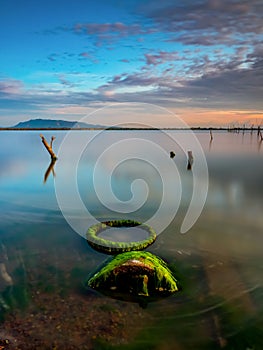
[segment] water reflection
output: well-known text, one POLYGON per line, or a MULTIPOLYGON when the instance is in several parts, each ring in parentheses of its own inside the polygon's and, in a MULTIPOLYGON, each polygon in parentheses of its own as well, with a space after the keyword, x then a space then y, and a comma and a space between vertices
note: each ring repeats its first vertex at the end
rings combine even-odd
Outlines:
MULTIPOLYGON (((0 268, 0 280, 1 286, 0 303, 1 333, 3 328, 10 343, 13 336, 21 348, 30 338, 31 348, 65 348, 69 341, 72 348, 96 348, 91 342, 94 336, 109 344, 118 342, 122 333, 123 343, 129 343, 129 349, 213 349, 224 346, 228 349, 263 349, 263 286, 262 282, 263 212, 263 179, 262 143, 255 133, 213 133, 213 143, 209 145, 209 132, 201 132, 197 135, 205 151, 209 170, 209 190, 205 209, 195 225, 186 235, 179 235, 179 228, 191 197, 192 183, 192 172, 187 172, 186 167, 187 158, 160 134, 148 132, 143 134, 150 140, 159 139, 169 160, 175 163, 181 176, 183 192, 178 214, 174 220, 158 238, 155 244, 147 249, 153 254, 165 260, 183 286, 182 291, 149 306, 147 310, 142 310, 135 304, 117 300, 85 290, 82 284, 86 277, 102 264, 105 257, 88 246, 85 241, 68 226, 57 205, 52 174, 56 165, 50 163, 44 175, 45 183, 43 187, 43 171, 46 167, 47 153, 40 141, 38 132, 0 132, 1 145, 0 152, 1 163, 0 176, 0 238, 4 246, 0 268), (175 150, 175 157, 171 160, 169 156, 169 150, 175 150)), ((112 176, 112 187, 117 197, 127 201, 132 196, 130 183, 139 176, 149 184, 149 197, 141 210, 135 213, 141 220, 146 219, 158 208, 162 190, 159 175, 150 167, 144 167, 137 159, 121 165, 112 176)), ((91 147, 81 160, 78 169, 78 189, 81 196, 94 215, 104 220, 116 218, 115 214, 100 204, 93 186, 93 166, 98 156, 98 150, 91 147)), ((56 180, 68 197, 69 213, 79 221, 86 220, 74 208, 68 188, 69 179, 76 169, 72 169, 71 157, 74 147, 69 145, 69 158, 59 158, 56 180)), ((101 139, 102 150, 115 139, 133 136, 134 133, 108 132, 101 139)), ((110 173, 110 157, 97 174, 103 179, 102 173, 110 173)), ((57 132, 55 146, 59 147, 65 133, 57 132)), ((76 132, 76 140, 90 137, 91 133, 76 132)), ((168 207, 172 205, 175 192, 171 190, 168 207)), ((169 181, 174 184, 174 174, 168 172, 169 181)), ((90 225, 84 221, 84 234, 90 225)), ((145 286, 145 279, 141 278, 141 287, 145 286)), ((98 348, 107 348, 99 343, 98 348)))
POLYGON ((258 143, 258 153, 260 153, 262 145, 262 141, 263 141, 261 138, 258 143))
POLYGON ((50 163, 44 175, 44 182, 45 184, 47 180, 51 172, 52 172, 54 178, 56 175, 54 169, 55 164, 57 160, 58 159, 52 158, 50 163))

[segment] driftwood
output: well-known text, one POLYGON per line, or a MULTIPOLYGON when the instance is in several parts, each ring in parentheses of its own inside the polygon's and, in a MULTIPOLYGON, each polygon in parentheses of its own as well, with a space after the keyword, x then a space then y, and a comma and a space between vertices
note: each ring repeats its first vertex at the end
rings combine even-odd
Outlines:
POLYGON ((48 143, 42 134, 40 134, 40 136, 42 140, 42 142, 47 150, 51 157, 51 160, 57 160, 57 157, 52 148, 53 140, 54 142, 55 138, 54 136, 51 137, 51 141, 50 144, 48 143))

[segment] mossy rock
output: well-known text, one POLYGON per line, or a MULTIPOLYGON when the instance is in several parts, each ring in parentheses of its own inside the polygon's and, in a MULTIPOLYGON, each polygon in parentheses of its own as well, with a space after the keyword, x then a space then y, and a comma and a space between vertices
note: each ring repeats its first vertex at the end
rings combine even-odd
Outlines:
POLYGON ((177 282, 175 278, 165 262, 158 257, 148 252, 138 252, 134 251, 120 254, 109 261, 96 273, 87 281, 86 285, 107 295, 120 299, 135 301, 138 301, 138 298, 150 299, 154 299, 170 295, 177 291, 178 291, 177 282))
POLYGON ((94 225, 89 228, 87 232, 87 240, 90 246, 99 251, 108 254, 116 254, 144 249, 153 243, 156 239, 157 235, 153 228, 145 224, 132 220, 112 220, 110 221, 102 222, 94 225), (116 242, 104 239, 98 236, 100 233, 112 227, 123 227, 124 229, 130 227, 138 227, 148 233, 148 238, 141 241, 129 242, 116 242))

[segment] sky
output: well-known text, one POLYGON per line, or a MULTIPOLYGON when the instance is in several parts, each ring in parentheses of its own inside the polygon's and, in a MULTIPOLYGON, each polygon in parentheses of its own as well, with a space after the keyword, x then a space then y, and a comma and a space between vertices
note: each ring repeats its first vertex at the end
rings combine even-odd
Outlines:
MULTIPOLYGON (((39 118, 73 120, 79 120, 89 113, 115 102, 154 104, 175 113, 190 126, 196 126, 259 125, 263 122, 263 0, 129 0, 125 1, 115 0, 0 0, 0 126, 10 126, 25 120, 39 118)), ((163 126, 174 126, 161 112, 151 115, 163 126)), ((106 123, 111 126, 110 115, 106 123)), ((97 123, 95 112, 93 123, 97 123)))

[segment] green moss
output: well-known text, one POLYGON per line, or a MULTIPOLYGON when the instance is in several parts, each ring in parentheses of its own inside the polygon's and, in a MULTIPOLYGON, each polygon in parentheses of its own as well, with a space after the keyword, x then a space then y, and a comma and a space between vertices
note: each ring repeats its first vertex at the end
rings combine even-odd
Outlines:
POLYGON ((111 221, 103 222, 92 226, 88 229, 87 234, 87 240, 90 245, 97 250, 109 254, 116 254, 124 252, 128 252, 138 250, 142 250, 152 244, 156 239, 156 232, 149 226, 136 221, 130 220, 113 220, 111 221), (111 227, 135 227, 138 226, 142 229, 148 232, 149 236, 147 239, 137 242, 116 242, 108 240, 98 237, 99 233, 111 227))
POLYGON ((142 281, 142 294, 146 296, 149 296, 148 289, 148 276, 146 275, 142 275, 144 276, 139 276, 142 281))
POLYGON ((27 306, 29 302, 30 298, 29 295, 28 290, 25 284, 18 284, 20 285, 9 286, 1 293, 0 298, 0 305, 2 309, 5 309, 5 311, 11 311, 17 308, 21 309, 19 310, 24 310, 27 306))
POLYGON ((177 282, 175 278, 165 262, 158 257, 148 252, 139 252, 133 251, 120 254, 113 258, 87 281, 87 285, 92 288, 103 292, 120 293, 127 293, 136 296, 153 296, 153 297, 171 294, 178 291, 177 282))

